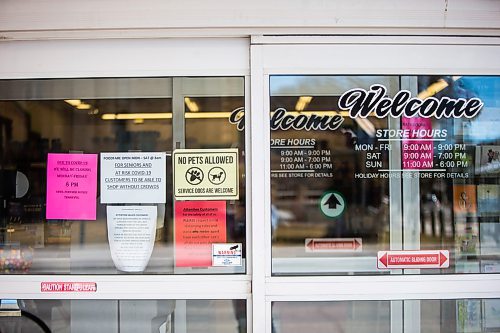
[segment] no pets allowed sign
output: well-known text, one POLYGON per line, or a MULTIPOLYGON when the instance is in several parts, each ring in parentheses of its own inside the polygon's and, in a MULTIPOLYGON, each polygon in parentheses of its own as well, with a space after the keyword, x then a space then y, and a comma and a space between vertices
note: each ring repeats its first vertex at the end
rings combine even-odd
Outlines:
POLYGON ((231 149, 179 149, 175 150, 173 156, 174 178, 174 192, 176 200, 237 200, 239 196, 238 165, 238 149, 229 148, 231 149))

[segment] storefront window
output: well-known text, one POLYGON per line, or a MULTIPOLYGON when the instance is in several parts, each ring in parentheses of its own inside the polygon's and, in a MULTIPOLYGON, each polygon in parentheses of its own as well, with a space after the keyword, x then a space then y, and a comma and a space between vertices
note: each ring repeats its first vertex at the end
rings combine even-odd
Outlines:
POLYGON ((459 332, 496 332, 500 327, 498 312, 500 300, 496 299, 462 299, 458 300, 423 300, 393 301, 354 301, 322 302, 274 302, 272 308, 272 333, 295 333, 313 330, 317 332, 343 332, 347 333, 374 332, 421 332, 432 333, 459 332), (410 325, 404 323, 405 321, 413 323, 410 325))
POLYGON ((500 135, 498 129, 500 122, 500 99, 498 93, 500 86, 500 77, 418 76, 419 91, 425 91, 426 87, 434 87, 435 91, 434 97, 438 99, 447 98, 469 100, 477 97, 484 105, 476 117, 471 117, 431 119, 430 126, 435 130, 446 131, 447 135, 443 134, 440 141, 428 142, 421 145, 428 145, 435 155, 430 160, 436 170, 432 173, 421 170, 420 175, 420 241, 422 250, 439 247, 449 249, 453 256, 450 267, 446 272, 453 273, 500 273, 500 161, 499 157, 500 145, 500 135))
POLYGON ((274 302, 272 308, 272 319, 273 333, 291 333, 308 331, 323 332, 390 332, 390 325, 391 321, 390 310, 390 301, 354 301, 332 302, 274 302))
POLYGON ((500 83, 499 77, 445 76, 270 76, 271 177, 271 217, 273 275, 328 274, 386 274, 493 273, 498 271, 500 260, 500 245, 499 210, 500 204, 498 151, 500 144, 497 128, 500 122, 498 90, 500 83))
POLYGON ((18 273, 103 274, 131 273, 168 274, 207 273, 245 273, 245 261, 243 250, 246 234, 244 165, 245 135, 229 122, 229 116, 233 110, 244 107, 244 81, 242 77, 221 78, 157 78, 34 80, 0 80, 0 201, 0 273, 5 274, 18 273), (172 158, 182 151, 187 160, 172 158))
POLYGON ((171 333, 175 332, 196 333, 246 333, 246 300, 23 300, 15 301, 3 300, 4 307, 17 308, 19 316, 16 315, 16 310, 4 311, 5 316, 0 316, 0 332, 62 332, 72 333, 85 332, 156 332, 171 333))

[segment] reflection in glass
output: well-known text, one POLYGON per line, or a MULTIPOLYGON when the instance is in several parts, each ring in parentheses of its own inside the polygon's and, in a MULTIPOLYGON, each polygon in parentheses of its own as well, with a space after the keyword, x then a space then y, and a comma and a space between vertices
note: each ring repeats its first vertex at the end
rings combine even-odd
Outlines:
POLYGON ((500 306, 500 299, 461 299, 457 300, 418 300, 396 301, 366 301, 296 302, 272 302, 272 333, 296 333, 308 331, 322 333, 332 332, 355 333, 390 332, 391 328, 398 327, 398 323, 408 322, 413 323, 410 328, 405 324, 406 330, 430 333, 483 332, 497 332, 500 328, 499 312, 500 306), (405 307, 413 311, 402 311, 405 307))
POLYGON ((311 332, 325 333, 330 332, 359 333, 390 332, 391 322, 390 301, 344 301, 342 302, 274 302, 272 308, 272 321, 273 333, 288 333, 311 332))
POLYGON ((271 81, 271 166, 273 265, 273 274, 340 274, 353 271, 363 273, 376 271, 372 258, 376 256, 377 251, 389 248, 389 178, 365 177, 365 174, 374 175, 381 169, 389 168, 390 150, 368 150, 376 145, 375 130, 388 128, 388 120, 371 117, 364 119, 351 119, 338 109, 337 105, 340 94, 354 87, 368 88, 377 81, 393 88, 398 86, 397 78, 383 77, 272 76, 271 81), (339 114, 344 119, 339 129, 327 126, 307 127, 306 121, 316 118, 319 123, 335 122, 339 114), (286 127, 287 117, 296 121, 294 126, 286 127), (282 119, 276 117, 283 113, 282 119))
MULTIPOLYGON (((174 145, 174 131, 182 131, 183 127, 173 125, 174 113, 186 126, 186 148, 239 148, 240 164, 240 201, 228 202, 225 232, 227 242, 244 243, 246 230, 244 184, 244 134, 229 122, 228 115, 233 108, 244 106, 243 90, 243 78, 175 78, 176 82, 171 78, 124 78, 113 79, 0 80, 0 273, 5 274, 68 274, 114 274, 137 270, 152 274, 195 273, 213 273, 206 270, 176 272, 174 266, 174 216, 172 152, 174 145), (141 153, 154 152, 166 154, 166 203, 147 204, 155 209, 148 221, 148 232, 138 233, 127 238, 130 244, 123 246, 124 232, 134 232, 131 228, 125 228, 108 238, 107 204, 102 204, 99 181, 102 167, 100 161, 95 172, 98 178, 96 220, 60 219, 46 219, 47 183, 47 156, 52 153, 67 154, 96 154, 115 153, 141 153), (111 252, 117 249, 131 249, 138 244, 132 244, 133 237, 154 240, 151 257, 145 255, 137 269, 123 269, 126 265, 119 265, 118 270, 113 262, 111 252), (183 102, 185 97, 187 104, 181 103, 187 108, 185 120, 183 109, 174 109, 174 100, 183 102), (172 95, 176 84, 183 86, 177 97, 172 95), (116 245, 110 250, 109 241, 116 245), (225 117, 216 117, 221 112, 225 117)), ((234 273, 235 269, 224 267, 214 273, 234 273)), ((144 204, 139 196, 132 200, 136 206, 144 204)), ((141 245, 149 255, 151 246, 141 245)), ((122 203, 114 203, 118 210, 124 208, 122 203)), ((243 273, 246 267, 242 266, 237 273, 243 273)), ((66 186, 77 186, 69 181, 66 186)))
POLYGON ((370 274, 498 273, 500 264, 500 139, 498 132, 500 108, 499 90, 500 78, 483 76, 270 76, 271 166, 271 214, 273 275, 370 274), (375 116, 374 110, 390 110, 387 114, 398 113, 398 97, 406 95, 404 111, 412 100, 419 103, 420 117, 375 116), (433 251, 426 260, 437 260, 435 265, 412 269, 426 254, 421 253, 422 258, 411 259, 412 254, 383 255, 385 250, 408 250, 433 251), (342 106, 354 101, 365 101, 362 107, 372 112, 365 117, 353 116, 342 106), (374 84, 389 95, 372 94, 374 84), (475 109, 468 117, 462 116, 468 104, 475 109), (395 260, 393 266, 387 269, 387 260, 395 260))
POLYGON ((422 248, 445 248, 455 253, 455 263, 447 270, 441 270, 440 273, 496 273, 500 272, 500 196, 500 161, 497 154, 500 149, 500 138, 498 131, 500 105, 498 91, 500 84, 500 77, 451 76, 418 76, 418 91, 424 91, 428 86, 439 85, 441 89, 437 89, 433 97, 463 99, 477 97, 485 104, 478 116, 471 119, 432 119, 432 128, 446 129, 449 133, 445 140, 434 143, 434 164, 446 168, 446 177, 420 180, 420 220, 421 236, 420 240, 422 248))
POLYGON ((499 314, 500 299, 460 299, 458 300, 424 300, 420 301, 421 317, 421 331, 434 333, 447 332, 497 332, 500 328, 499 314))
POLYGON ((44 324, 54 333, 113 332, 156 332, 171 333, 177 331, 189 333, 246 333, 246 304, 244 300, 18 300, 20 309, 32 315, 36 320, 31 319, 24 315, 20 317, 0 317, 0 332, 44 332, 37 322, 44 324))

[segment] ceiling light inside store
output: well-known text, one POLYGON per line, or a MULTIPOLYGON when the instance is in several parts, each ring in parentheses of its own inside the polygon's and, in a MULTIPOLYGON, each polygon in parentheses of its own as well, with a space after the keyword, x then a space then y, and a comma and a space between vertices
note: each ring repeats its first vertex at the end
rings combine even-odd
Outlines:
MULTIPOLYGON (((450 85, 444 79, 440 79, 440 80, 428 86, 425 90, 421 91, 418 95, 418 98, 423 99, 425 99, 434 95, 448 87, 450 85)), ((452 80, 455 81, 459 80, 462 76, 452 76, 452 80)))
POLYGON ((185 113, 185 118, 188 119, 200 119, 219 118, 229 118, 232 112, 203 112, 199 113, 185 113))
POLYGON ((85 103, 78 99, 71 99, 69 100, 63 100, 67 103, 76 108, 80 110, 88 110, 92 108, 93 107, 89 104, 85 103))
MULTIPOLYGON (((103 114, 101 117, 102 120, 133 120, 140 119, 144 120, 149 119, 172 119, 172 113, 120 113, 118 114, 103 114)), ((189 112, 185 112, 185 119, 208 119, 229 118, 232 112, 195 112, 193 113, 189 112)))
POLYGON ((63 100, 67 103, 74 107, 76 107, 82 103, 81 100, 77 99, 71 99, 67 100, 63 100))
POLYGON ((353 119, 355 120, 355 121, 361 129, 371 137, 375 137, 376 129, 374 125, 368 119, 364 118, 357 117, 353 119))
MULTIPOLYGON (((348 117, 350 112, 346 111, 332 111, 334 110, 328 111, 327 110, 321 111, 316 111, 312 110, 302 111, 296 110, 294 111, 287 111, 287 114, 294 116, 297 116, 301 114, 304 115, 311 115, 313 114, 319 116, 332 116, 339 115, 344 117, 348 117)), ((271 115, 275 114, 271 111, 271 115)))
POLYGON ((144 119, 142 120, 149 119, 171 119, 173 114, 169 113, 121 113, 119 114, 103 114, 100 119, 107 120, 127 120, 144 119))
POLYGON ((84 103, 82 103, 76 106, 76 108, 80 110, 87 110, 91 109, 92 106, 90 104, 84 103))
POLYGON ((199 110, 199 108, 196 102, 192 101, 191 101, 189 97, 185 97, 184 100, 187 107, 191 112, 198 112, 199 110))
MULTIPOLYGON (((110 113, 106 114, 102 114, 101 119, 104 120, 132 120, 141 119, 145 120, 152 119, 172 119, 172 113, 121 113, 115 114, 110 113)), ((185 112, 185 119, 215 119, 228 118, 231 116, 232 112, 185 112)), ((297 116, 301 114, 306 115, 313 114, 319 116, 332 116, 339 115, 345 117, 349 116, 349 111, 335 111, 306 111, 302 112, 296 111, 288 111, 287 114, 297 116)), ((275 113, 272 111, 271 115, 275 113)))
POLYGON ((308 106, 311 101, 313 97, 311 96, 302 96, 300 97, 299 97, 298 101, 297 101, 295 109, 298 111, 302 111, 308 106))

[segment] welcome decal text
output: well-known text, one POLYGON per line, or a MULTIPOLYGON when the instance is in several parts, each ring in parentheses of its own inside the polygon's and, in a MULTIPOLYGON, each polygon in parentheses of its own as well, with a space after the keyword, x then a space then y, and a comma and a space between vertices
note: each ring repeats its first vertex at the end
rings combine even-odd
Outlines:
MULTIPOLYGON (((349 113, 350 118, 360 117, 365 118, 371 115, 381 118, 389 116, 396 118, 402 117, 443 118, 473 118, 480 112, 484 104, 479 98, 455 98, 443 97, 439 99, 435 97, 430 97, 423 99, 412 97, 410 92, 406 90, 401 90, 392 98, 387 96, 387 88, 380 84, 373 84, 369 90, 361 88, 350 89, 341 95, 338 102, 338 108, 349 113)), ((340 115, 317 115, 313 113, 292 113, 283 108, 278 108, 272 113, 270 126, 272 130, 335 130, 339 128, 345 119, 340 115)), ((244 128, 244 107, 233 110, 229 119, 230 123, 235 124, 241 132, 244 128)))
POLYGON ((476 98, 465 99, 463 98, 454 99, 447 97, 443 97, 440 99, 433 97, 429 97, 423 100, 417 97, 411 98, 411 93, 406 90, 401 90, 392 98, 386 96, 387 90, 385 86, 378 84, 371 86, 369 91, 361 88, 356 88, 349 90, 342 95, 339 100, 338 105, 340 109, 349 111, 349 116, 352 118, 360 117, 365 118, 373 113, 377 118, 384 118, 389 115, 395 118, 403 116, 408 117, 439 118, 472 118, 476 116, 484 105, 480 99, 476 98))

